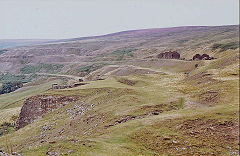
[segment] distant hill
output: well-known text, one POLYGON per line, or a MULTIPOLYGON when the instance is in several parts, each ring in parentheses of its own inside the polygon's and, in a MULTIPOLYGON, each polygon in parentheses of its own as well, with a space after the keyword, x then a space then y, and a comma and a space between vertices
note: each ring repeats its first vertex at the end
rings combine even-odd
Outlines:
MULTIPOLYGON (((38 70, 41 63, 48 64, 43 67, 54 65, 52 64, 60 64, 65 67, 58 70, 58 72, 65 73, 70 73, 79 76, 85 75, 94 69, 95 70, 107 64, 124 64, 138 60, 143 60, 147 61, 157 57, 157 55, 162 52, 171 50, 179 52, 182 58, 190 59, 197 53, 201 54, 205 53, 214 56, 220 48, 211 48, 215 45, 222 44, 223 48, 226 49, 233 47, 238 48, 239 35, 239 25, 230 25, 228 26, 194 26, 184 27, 162 28, 135 30, 120 32, 106 35, 62 40, 1 40, 0 43, 1 47, 14 47, 16 48, 7 49, 3 52, 0 53, 0 70, 15 73, 20 73, 22 68, 32 66, 38 70)), ((41 68, 40 71, 47 71, 41 68)))
POLYGON ((0 39, 0 49, 11 48, 22 46, 33 45, 45 43, 46 43, 54 40, 44 39, 0 39))

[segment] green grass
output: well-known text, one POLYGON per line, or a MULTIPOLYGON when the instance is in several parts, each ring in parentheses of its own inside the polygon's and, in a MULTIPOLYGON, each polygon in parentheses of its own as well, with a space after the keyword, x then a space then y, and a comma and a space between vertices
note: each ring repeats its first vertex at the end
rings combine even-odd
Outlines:
MULTIPOLYGON (((125 155, 137 155, 141 153, 149 154, 154 153, 150 150, 139 150, 135 143, 132 143, 130 138, 126 135, 119 135, 117 131, 115 135, 111 134, 111 138, 106 138, 104 137, 108 129, 105 130, 104 126, 125 115, 141 115, 151 110, 146 109, 142 111, 141 108, 145 106, 154 106, 158 104, 168 104, 169 97, 166 95, 178 91, 173 88, 165 89, 165 92, 161 92, 165 86, 163 84, 167 85, 165 81, 168 79, 172 79, 174 77, 167 75, 154 75, 136 75, 127 77, 127 79, 143 82, 135 86, 131 86, 121 83, 115 78, 111 78, 101 81, 96 81, 84 86, 68 90, 48 91, 47 94, 62 94, 66 96, 81 95, 81 101, 85 101, 87 103, 96 103, 96 111, 89 111, 89 115, 102 117, 104 113, 106 124, 101 125, 91 130, 92 134, 89 134, 90 140, 96 141, 91 147, 85 146, 75 148, 75 145, 66 141, 68 140, 63 140, 51 146, 51 148, 59 151, 66 152, 66 149, 72 149, 78 155, 84 152, 84 155, 94 155, 98 153, 105 155, 105 150, 109 151, 111 149, 117 153, 125 155), (135 112, 139 110, 142 112, 135 112), (146 82, 147 80, 151 82, 146 82)), ((66 114, 57 114, 53 112, 37 123, 28 126, 17 132, 25 135, 14 138, 16 139, 15 143, 20 142, 18 143, 24 142, 23 137, 28 137, 24 134, 24 129, 34 129, 35 133, 34 134, 38 133, 39 127, 54 118, 61 118, 65 120, 57 120, 59 127, 48 133, 55 133, 64 125, 70 121, 66 114)), ((45 152, 47 147, 44 144, 43 146, 31 149, 25 148, 23 149, 23 153, 27 155, 33 155, 45 152)), ((85 125, 85 123, 80 124, 86 126, 75 125, 81 130, 73 134, 76 138, 83 139, 82 132, 94 125, 96 123, 90 123, 90 125, 85 125)), ((128 134, 130 130, 137 130, 130 124, 128 127, 128 134)), ((65 131, 70 131, 67 135, 71 135, 70 129, 66 127, 65 131)), ((174 104, 181 106, 181 100, 174 104)), ((170 102, 175 99, 170 98, 170 102)), ((14 136, 14 134, 10 134, 10 136, 14 136)), ((67 108, 63 108, 64 111, 67 108)), ((78 122, 82 122, 80 119, 78 122)), ((68 108, 71 107, 69 104, 68 108)))
POLYGON ((131 52, 138 50, 134 48, 130 48, 132 49, 128 49, 118 50, 114 51, 113 54, 120 54, 118 55, 128 54, 133 53, 131 52))
POLYGON ((116 61, 121 61, 125 58, 124 57, 128 56, 126 57, 133 57, 133 53, 132 55, 128 50, 127 52, 123 52, 117 53, 119 52, 115 53, 117 52, 112 53, 117 56, 114 57, 116 57, 116 61))
POLYGON ((15 131, 15 123, 11 123, 5 122, 1 124, 0 127, 0 136, 1 136, 11 133, 15 131))
MULTIPOLYGON (((64 107, 47 114, 41 119, 13 133, 0 137, 0 148, 5 149, 4 139, 7 136, 12 144, 16 145, 14 150, 26 155, 45 155, 47 151, 55 151, 62 154, 77 155, 168 155, 230 155, 230 153, 238 149, 238 144, 237 139, 227 140, 222 136, 229 135, 235 136, 234 131, 225 132, 226 129, 234 130, 236 128, 232 126, 225 128, 220 127, 215 129, 212 133, 208 133, 211 126, 224 124, 225 121, 230 121, 238 127, 238 110, 239 102, 237 97, 239 97, 238 86, 238 75, 230 75, 236 79, 225 80, 217 79, 223 77, 219 72, 231 71, 238 67, 237 56, 236 51, 231 51, 227 54, 221 53, 215 55, 219 59, 208 61, 190 62, 178 60, 176 61, 165 61, 165 65, 160 69, 155 66, 153 70, 160 71, 167 71, 166 73, 150 74, 137 74, 119 77, 115 76, 99 81, 90 81, 89 84, 70 89, 56 90, 47 90, 53 82, 46 83, 44 87, 40 85, 25 91, 12 94, 7 94, 0 97, 2 111, 12 111, 23 104, 24 99, 35 94, 46 94, 53 95, 58 94, 66 96, 76 96, 80 97, 78 103, 84 103, 88 105, 95 104, 94 109, 88 110, 86 114, 71 119, 66 110, 73 107, 76 103, 71 103, 64 107), (201 97, 209 91, 218 93, 218 97, 217 101, 210 101, 206 103, 201 97), (50 124, 56 120, 56 123, 51 130, 47 130, 45 139, 40 139, 41 127, 50 124), (116 122, 127 116, 135 116, 140 118, 133 119, 120 123, 116 122), (190 121, 190 128, 182 129, 180 128, 190 121), (149 115, 150 112, 160 111, 159 115, 149 115), (209 73, 211 72, 215 75, 202 76, 201 73, 209 73), (199 131, 199 135, 191 135, 191 131, 199 131), (197 62, 201 65, 195 70, 194 66, 197 62), (192 148, 191 150, 182 150, 188 146, 192 148), (189 103, 196 107, 185 107, 189 103), (191 71, 188 75, 182 72, 191 71), (65 130, 61 135, 58 132, 65 130), (49 144, 52 141, 56 141, 56 143, 49 144), (70 149, 72 153, 68 153, 70 149), (46 141, 41 143, 42 140, 46 141)), ((86 66, 82 71, 89 71, 92 67, 86 66)), ((125 55, 127 52, 119 52, 121 54, 125 55)))
POLYGON ((109 65, 109 63, 105 62, 90 63, 88 62, 81 66, 76 68, 73 67, 76 65, 72 65, 70 69, 64 73, 67 75, 78 75, 82 77, 94 71, 103 67, 107 65, 109 65))
POLYGON ((40 64, 32 66, 34 65, 27 65, 22 68, 21 69, 21 73, 24 74, 29 74, 41 72, 51 73, 54 74, 60 72, 61 70, 64 66, 65 65, 59 64, 46 64, 42 63, 40 64))
MULTIPOLYGON (((152 74, 147 75, 132 75, 123 78, 131 81, 142 82, 136 85, 127 85, 118 81, 118 78, 112 77, 102 81, 96 81, 90 82, 90 84, 66 90, 49 91, 45 94, 61 94, 67 96, 81 96, 81 101, 90 104, 94 103, 96 106, 94 110, 90 110, 87 114, 75 119, 71 120, 66 112, 66 108, 71 108, 73 104, 51 113, 47 114, 44 118, 33 123, 18 131, 8 135, 10 140, 16 144, 20 144, 22 154, 29 155, 43 155, 48 151, 56 151, 61 153, 68 154, 69 149, 73 151, 72 155, 109 155, 110 150, 113 155, 152 155, 163 154, 168 155, 170 152, 173 155, 177 154, 175 148, 184 148, 187 146, 183 141, 188 141, 193 151, 185 151, 181 150, 177 152, 183 155, 198 153, 201 154, 207 154, 212 153, 219 154, 219 150, 223 151, 223 154, 229 154, 228 148, 221 148, 215 135, 213 139, 204 137, 202 140, 188 136, 189 131, 185 130, 178 130, 177 127, 186 121, 197 118, 207 121, 211 119, 222 121, 230 120, 236 123, 238 102, 232 100, 230 95, 235 97, 238 96, 235 92, 238 88, 234 87, 227 88, 229 85, 233 85, 237 82, 231 82, 225 85, 220 83, 212 84, 214 90, 219 88, 226 89, 226 94, 221 96, 226 98, 214 107, 204 108, 184 109, 184 104, 186 103, 185 96, 190 94, 181 92, 180 89, 184 84, 185 89, 190 86, 191 81, 183 83, 184 77, 177 77, 176 75, 160 74, 152 74), (105 126, 126 115, 141 115, 153 110, 156 106, 162 104, 167 105, 162 109, 164 113, 139 119, 132 120, 107 128, 105 126), (50 135, 50 141, 55 139, 54 135, 58 138, 54 144, 40 143, 39 137, 33 137, 40 133, 40 127, 50 123, 55 120, 57 125, 46 133, 50 135), (59 140, 58 132, 64 127, 63 138, 59 140), (90 117, 94 117, 93 121, 87 124, 84 120, 90 117), (232 101, 233 106, 232 108, 224 104, 228 101, 232 101), (168 110, 168 105, 173 105, 179 109, 168 110), (81 140, 76 143, 69 141, 70 139, 81 140), (26 132, 31 129, 32 132, 29 137, 26 132), (163 141, 164 137, 171 140, 163 141), (179 144, 172 143, 175 139, 179 144), (72 127, 68 126, 71 121, 72 127), (220 112, 220 116, 215 114, 220 112), (89 133, 84 134, 85 130, 89 133), (211 145, 215 145, 214 149, 211 145)), ((225 144, 229 144, 235 151, 236 143, 225 142, 225 144)), ((192 91, 193 93, 199 90, 196 86, 192 91)), ((0 147, 5 147, 2 142, 0 137, 0 147)))
POLYGON ((9 50, 3 49, 1 50, 0 51, 0 55, 8 51, 9 50))
POLYGON ((220 53, 221 52, 231 49, 231 50, 235 50, 235 49, 239 48, 239 42, 231 42, 223 44, 217 43, 212 46, 212 50, 220 49, 220 53))
MULTIPOLYGON (((230 141, 219 142, 223 134, 222 132, 216 133, 211 137, 207 137, 202 133, 201 139, 191 136, 188 129, 179 130, 178 127, 192 119, 200 119, 196 124, 202 125, 209 121, 213 122, 218 121, 222 122, 227 121, 231 121, 236 124, 238 119, 237 115, 238 109, 238 94, 237 79, 225 82, 211 81, 206 81, 209 83, 202 83, 198 84, 198 82, 205 81, 205 77, 194 79, 193 77, 198 71, 186 78, 184 74, 172 72, 168 74, 164 73, 143 75, 145 74, 137 74, 121 77, 110 77, 101 81, 93 81, 86 85, 75 88, 62 90, 48 91, 44 93, 52 95, 59 94, 66 96, 77 96, 81 97, 79 102, 96 105, 93 110, 89 110, 85 115, 80 116, 75 119, 70 119, 66 110, 73 107, 74 102, 58 110, 45 115, 43 119, 37 121, 16 132, 12 133, 8 135, 9 139, 15 144, 21 145, 21 148, 17 147, 15 149, 26 155, 43 155, 48 151, 55 151, 66 154, 72 149, 72 155, 109 155, 110 150, 113 155, 156 155, 160 154, 167 155, 171 154, 174 155, 179 154, 183 155, 206 154, 228 155, 231 151, 221 145, 226 145, 231 146, 232 150, 237 150, 237 141, 228 142, 230 141), (211 89, 219 92, 219 101, 216 103, 207 103, 213 105, 210 107, 185 108, 185 104, 191 100, 197 102, 201 94, 206 92, 206 89, 211 89), (41 126, 46 125, 56 120, 56 125, 46 133, 49 137, 48 141, 56 140, 55 144, 41 143, 39 137, 41 126), (127 121, 110 127, 106 128, 109 124, 113 124, 118 120, 126 116, 140 116, 155 111, 163 111, 158 115, 154 115, 127 121), (181 149, 190 146, 192 150, 176 150, 175 148, 181 149), (60 137, 59 132, 64 128, 64 133, 60 137), (73 143, 70 138, 80 141, 73 143), (128 81, 133 82, 132 85, 128 85, 128 81), (94 119, 86 123, 86 119, 94 119), (31 129, 31 134, 25 133, 31 129), (172 142, 177 140, 177 144, 172 142), (183 141, 188 141, 188 145, 183 141), (72 126, 68 126, 70 122, 72 126), (221 87, 221 92, 218 91, 221 87)), ((203 63, 201 68, 194 70, 201 70, 202 67, 205 72, 220 67, 211 64, 220 64, 221 59, 208 63, 203 63)), ((3 149, 5 144, 1 142, 4 138, 0 138, 0 146, 3 149)), ((21 98, 14 95, 16 99, 21 98)), ((6 99, 13 99, 9 97, 5 97, 6 99)))
POLYGON ((11 74, 7 73, 9 74, 1 74, 0 77, 0 82, 3 83, 19 82, 26 83, 30 82, 37 79, 38 77, 39 76, 35 74, 25 75, 21 74, 19 75, 11 74))
POLYGON ((6 83, 9 82, 29 82, 29 80, 28 78, 27 80, 25 75, 20 75, 6 74, 2 74, 0 77, 0 82, 6 83))
POLYGON ((85 72, 89 73, 96 70, 101 68, 106 65, 108 64, 104 63, 100 63, 98 64, 94 64, 83 67, 79 69, 78 68, 78 72, 85 72))
POLYGON ((175 41, 179 44, 181 44, 185 43, 189 41, 189 39, 183 39, 175 41))
POLYGON ((40 94, 51 88, 51 86, 53 83, 57 83, 60 81, 56 80, 55 81, 51 81, 40 85, 33 86, 24 90, 20 92, 14 92, 6 94, 0 95, 0 111, 1 109, 12 108, 22 106, 23 102, 25 99, 34 95, 40 94))
POLYGON ((129 58, 133 57, 133 53, 131 53, 135 51, 138 49, 132 48, 128 48, 130 49, 126 49, 116 50, 112 52, 112 53, 107 55, 107 56, 112 57, 113 57, 113 59, 117 61, 121 61, 126 57, 131 57, 129 58))

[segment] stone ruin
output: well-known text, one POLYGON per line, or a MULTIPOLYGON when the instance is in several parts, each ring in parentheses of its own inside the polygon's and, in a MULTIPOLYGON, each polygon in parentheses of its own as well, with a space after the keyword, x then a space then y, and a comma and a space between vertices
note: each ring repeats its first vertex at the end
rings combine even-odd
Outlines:
POLYGON ((214 57, 210 57, 210 56, 206 54, 200 55, 201 54, 197 54, 195 55, 194 55, 192 60, 196 61, 199 60, 210 60, 214 59, 214 57))
POLYGON ((72 88, 72 86, 66 85, 64 85, 52 84, 52 88, 53 90, 58 89, 72 88))
POLYGON ((75 87, 76 87, 88 84, 89 83, 76 83, 71 86, 72 88, 75 87))
POLYGON ((52 84, 52 90, 62 89, 71 88, 78 87, 79 86, 89 84, 87 83, 75 83, 72 85, 60 85, 56 83, 54 84, 52 84))
POLYGON ((164 59, 180 59, 180 54, 178 52, 174 51, 167 51, 169 52, 164 52, 157 55, 157 58, 164 59))

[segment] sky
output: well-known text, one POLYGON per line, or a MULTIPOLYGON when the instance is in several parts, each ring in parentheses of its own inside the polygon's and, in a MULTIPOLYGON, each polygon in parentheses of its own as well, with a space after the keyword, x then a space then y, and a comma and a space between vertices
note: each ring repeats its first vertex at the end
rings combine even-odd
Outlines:
POLYGON ((231 25, 239 24, 239 0, 0 0, 0 39, 60 39, 80 37, 100 35, 122 31, 151 28, 160 28, 182 26, 197 26, 202 25, 206 26, 231 25))

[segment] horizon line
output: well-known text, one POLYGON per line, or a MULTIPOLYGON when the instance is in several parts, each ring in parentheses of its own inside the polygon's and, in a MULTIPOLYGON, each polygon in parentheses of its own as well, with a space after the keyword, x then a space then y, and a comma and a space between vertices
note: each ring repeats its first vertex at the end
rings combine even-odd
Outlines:
POLYGON ((162 27, 145 28, 136 29, 122 30, 114 32, 112 32, 104 34, 95 35, 89 36, 76 37, 68 38, 56 38, 58 39, 50 38, 7 38, 3 39, 5 38, 0 38, 0 40, 50 40, 54 41, 55 39, 55 41, 60 40, 65 40, 86 38, 97 37, 101 37, 115 34, 127 32, 139 31, 144 30, 161 29, 167 29, 176 28, 193 27, 216 27, 233 26, 239 26, 240 24, 228 24, 224 25, 188 25, 178 26, 166 27, 162 27))

